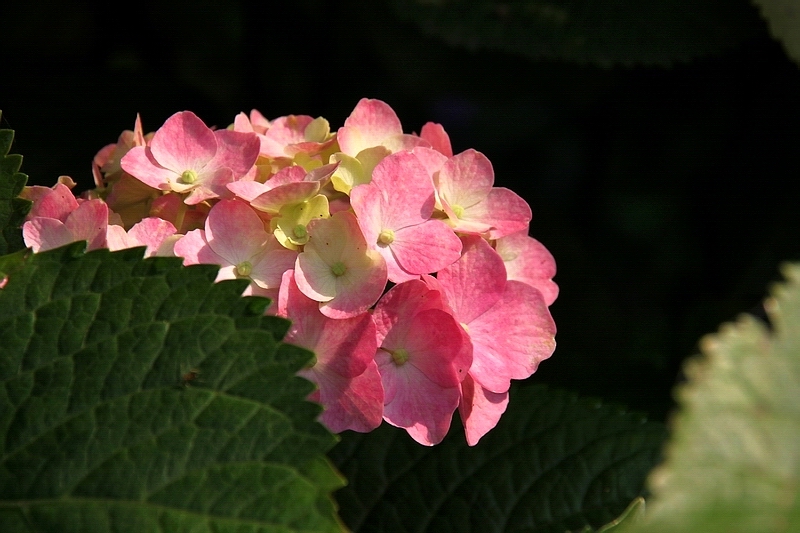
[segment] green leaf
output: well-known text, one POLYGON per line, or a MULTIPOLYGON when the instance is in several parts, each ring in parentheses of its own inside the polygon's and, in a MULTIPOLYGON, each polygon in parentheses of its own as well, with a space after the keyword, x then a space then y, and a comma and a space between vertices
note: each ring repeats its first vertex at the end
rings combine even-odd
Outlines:
POLYGON ((309 352, 280 342, 289 324, 283 319, 262 316, 267 299, 239 297, 246 284, 240 280, 215 283, 216 266, 181 267, 180 258, 141 259, 144 248, 83 253, 84 243, 29 256, 11 275, 0 293, 0 430, 0 522, 3 533, 30 532, 341 532, 331 492, 343 482, 323 456, 336 439, 316 421, 320 407, 304 400, 314 385, 294 375, 312 357, 309 352))
POLYGON ((20 228, 31 206, 31 202, 18 197, 27 181, 27 175, 19 172, 22 162, 22 156, 14 154, 9 155, 14 136, 13 130, 0 129, 0 256, 26 248, 25 247, 20 228))
POLYGON ((599 533, 619 533, 624 527, 628 527, 641 521, 645 512, 645 499, 638 496, 618 518, 596 531, 599 533))
POLYGON ((665 432, 663 425, 645 421, 641 416, 564 392, 539 386, 513 387, 509 407, 498 425, 473 448, 467 446, 458 422, 443 443, 430 449, 417 444, 400 429, 385 425, 367 435, 347 433, 329 455, 350 483, 336 494, 342 519, 354 531, 464 533, 581 531, 585 526, 599 527, 616 518, 641 491, 647 474, 658 459, 665 432))
POLYGON ((783 44, 787 54, 794 62, 800 65, 800 0, 753 0, 760 8, 762 16, 767 20, 771 35, 783 44))
POLYGON ((762 32, 756 12, 745 0, 727 0, 601 1, 587 0, 567 2, 515 0, 390 0, 397 15, 417 24, 426 34, 440 38, 452 45, 476 49, 482 48, 506 51, 533 59, 563 59, 609 66, 615 64, 668 64, 722 52, 762 32))
POLYGON ((723 325, 717 334, 707 336, 701 342, 702 356, 694 359, 685 367, 689 383, 679 388, 677 394, 681 407, 675 418, 665 463, 653 472, 648 482, 654 495, 649 501, 645 521, 632 532, 654 532, 753 533, 799 531, 800 527, 800 372, 800 263, 782 268, 787 281, 773 288, 771 297, 765 304, 773 329, 750 315, 742 316, 736 323, 723 325))

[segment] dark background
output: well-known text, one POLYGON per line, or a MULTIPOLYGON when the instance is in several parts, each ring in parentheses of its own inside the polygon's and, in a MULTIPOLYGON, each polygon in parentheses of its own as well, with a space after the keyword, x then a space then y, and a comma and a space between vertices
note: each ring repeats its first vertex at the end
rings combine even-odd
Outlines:
POLYGON ((497 33, 464 32, 448 38, 441 23, 399 8, 403 2, 372 2, 366 10, 357 2, 304 1, 282 6, 243 1, 225 3, 168 1, 150 5, 62 2, 58 5, 17 2, 0 8, 4 53, 0 65, 1 127, 16 130, 15 153, 22 153, 30 184, 52 185, 60 174, 71 175, 82 189, 91 187, 91 158, 141 114, 145 131, 155 131, 174 111, 193 110, 209 125, 228 126, 237 112, 258 108, 268 119, 292 113, 326 117, 338 129, 361 97, 380 98, 394 107, 407 132, 416 131, 428 120, 440 122, 450 134, 456 152, 472 147, 485 153, 495 165, 496 185, 512 188, 532 205, 531 234, 550 248, 558 263, 561 295, 551 309, 559 329, 557 353, 530 379, 617 401, 664 420, 672 406, 671 389, 681 378, 681 362, 696 351, 698 338, 744 311, 758 312, 769 283, 779 279, 779 262, 800 259, 800 70, 769 35, 766 24, 750 4, 730 0, 731 11, 694 31, 714 36, 703 43, 678 24, 654 43, 656 31, 633 35, 637 16, 618 28, 600 19, 598 34, 625 37, 620 48, 596 46, 592 40, 556 33, 538 49, 518 37, 508 46, 516 3, 491 2, 490 19, 473 21, 474 28, 501 28, 497 33))

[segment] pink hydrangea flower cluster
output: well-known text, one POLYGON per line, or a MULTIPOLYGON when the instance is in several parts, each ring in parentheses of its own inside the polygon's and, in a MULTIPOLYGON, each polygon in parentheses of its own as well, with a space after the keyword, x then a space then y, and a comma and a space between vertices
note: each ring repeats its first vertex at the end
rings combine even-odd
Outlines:
POLYGON ((92 165, 97 188, 76 198, 70 178, 62 177, 54 187, 27 187, 22 194, 35 203, 23 227, 24 240, 36 252, 84 239, 89 249, 146 246, 146 255, 179 256, 186 265, 205 263, 220 265, 218 279, 248 279, 246 294, 267 296, 274 301, 267 311, 292 320, 287 341, 311 349, 317 357, 299 374, 318 385, 311 398, 324 406, 320 419, 333 433, 348 430, 367 432, 385 422, 404 429, 418 442, 428 446, 442 441, 457 410, 471 446, 496 425, 508 405, 510 381, 528 378, 554 350, 555 326, 548 309, 557 296, 554 259, 543 245, 528 235, 531 211, 527 203, 511 190, 494 186, 493 167, 485 155, 472 149, 453 155, 450 139, 440 124, 426 123, 418 134, 405 134, 396 113, 382 100, 362 99, 340 129, 332 133, 326 119, 291 115, 267 121, 258 111, 238 115, 227 129, 211 129, 190 111, 175 113, 155 133, 144 135, 140 122, 98 153, 92 165))

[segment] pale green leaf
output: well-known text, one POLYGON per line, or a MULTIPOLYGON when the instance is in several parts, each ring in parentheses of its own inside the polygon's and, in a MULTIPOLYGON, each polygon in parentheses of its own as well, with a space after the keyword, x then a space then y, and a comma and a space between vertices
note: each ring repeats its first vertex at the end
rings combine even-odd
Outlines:
POLYGON ((772 36, 783 44, 787 54, 794 62, 800 64, 800 0, 753 0, 755 4, 759 6, 763 17, 767 20, 772 36))
POLYGON ((654 495, 648 502, 646 520, 632 531, 641 532, 765 533, 800 531, 800 263, 783 267, 786 282, 774 287, 765 306, 773 329, 751 316, 742 316, 736 323, 724 325, 718 333, 705 337, 701 343, 702 355, 687 364, 688 384, 678 389, 680 412, 676 415, 666 461, 650 476, 649 484, 654 495))

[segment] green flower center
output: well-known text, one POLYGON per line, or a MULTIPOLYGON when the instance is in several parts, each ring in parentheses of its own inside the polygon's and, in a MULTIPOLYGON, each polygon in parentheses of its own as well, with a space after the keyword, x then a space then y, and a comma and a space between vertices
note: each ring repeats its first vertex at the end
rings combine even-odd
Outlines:
POLYGON ((452 210, 458 219, 462 217, 464 212, 464 208, 462 206, 458 205, 454 205, 452 206, 452 210))
POLYGON ((305 225, 298 224, 293 228, 292 232, 295 238, 300 240, 305 239, 308 235, 308 233, 305 225))
POLYGON ((390 229, 385 229, 380 232, 378 239, 379 244, 389 245, 394 241, 395 237, 394 231, 390 229))
POLYGON ((339 277, 345 274, 347 270, 347 267, 340 261, 335 263, 331 266, 331 270, 334 275, 338 277, 339 277))
POLYGON ((402 366, 408 361, 409 357, 407 350, 401 348, 393 351, 389 351, 392 357, 393 362, 398 366, 402 366))
POLYGON ((252 271, 252 264, 248 261, 243 261, 237 265, 235 269, 237 276, 246 277, 250 275, 252 271))
POLYGON ((190 184, 194 183, 197 179, 197 173, 192 170, 185 170, 181 175, 178 181, 184 184, 190 184))

